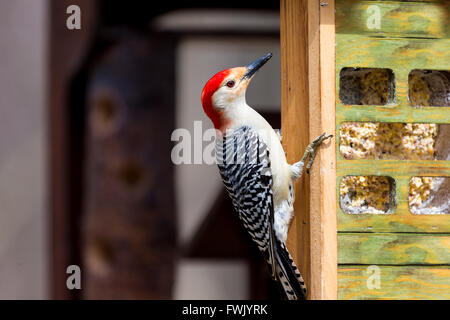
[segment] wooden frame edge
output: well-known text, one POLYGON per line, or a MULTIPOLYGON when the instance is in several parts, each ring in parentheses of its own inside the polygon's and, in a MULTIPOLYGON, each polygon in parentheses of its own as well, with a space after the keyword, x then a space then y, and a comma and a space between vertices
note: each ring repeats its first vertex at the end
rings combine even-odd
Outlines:
MULTIPOLYGON (((321 193, 328 196, 321 198, 321 220, 322 224, 321 241, 321 249, 322 263, 320 267, 322 283, 320 294, 320 299, 337 299, 338 286, 337 271, 337 223, 336 180, 336 167, 335 136, 321 151, 320 156, 320 176, 321 193)), ((329 0, 326 6, 320 6, 320 55, 321 119, 322 131, 336 135, 336 117, 335 76, 336 72, 335 61, 335 0, 329 0)))
MULTIPOLYGON (((282 141, 284 150, 286 150, 288 163, 293 163, 300 160, 309 140, 308 85, 308 50, 307 41, 301 41, 297 39, 308 39, 308 16, 307 12, 308 0, 280 0, 280 42, 281 64, 281 107, 282 141)), ((303 276, 308 290, 308 298, 311 294, 310 244, 309 203, 309 176, 305 175, 295 183, 295 198, 294 207, 295 213, 288 236, 287 245, 292 256, 303 276)))
MULTIPOLYGON (((335 47, 334 1, 321 4, 315 0, 280 0, 280 19, 282 117, 283 145, 287 153, 287 158, 290 163, 298 161, 310 140, 323 132, 335 134, 335 47)), ((336 160, 334 138, 321 147, 310 175, 304 175, 296 185, 295 214, 288 237, 287 244, 299 268, 303 274, 309 291, 308 299, 337 299, 337 227, 336 204, 336 160)))

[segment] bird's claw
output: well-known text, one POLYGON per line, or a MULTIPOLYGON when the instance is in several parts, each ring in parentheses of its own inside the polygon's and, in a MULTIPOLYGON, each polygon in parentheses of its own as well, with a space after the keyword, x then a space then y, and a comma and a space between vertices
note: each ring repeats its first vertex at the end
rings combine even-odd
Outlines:
POLYGON ((309 154, 309 155, 306 166, 306 172, 309 174, 310 169, 312 165, 316 155, 316 150, 323 142, 324 141, 334 136, 332 134, 328 135, 325 134, 327 133, 323 133, 315 139, 308 145, 307 150, 309 154))

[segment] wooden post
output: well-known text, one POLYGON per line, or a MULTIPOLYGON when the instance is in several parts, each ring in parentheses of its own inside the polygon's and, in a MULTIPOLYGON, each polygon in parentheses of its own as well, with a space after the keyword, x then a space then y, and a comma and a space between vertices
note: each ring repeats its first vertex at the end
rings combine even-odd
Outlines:
MULTIPOLYGON (((315 221, 313 225, 317 226, 320 222, 321 229, 320 234, 313 234, 320 240, 321 248, 313 248, 311 255, 320 254, 322 260, 319 265, 311 266, 316 273, 312 275, 317 283, 317 291, 314 291, 314 299, 337 299, 338 284, 337 279, 337 228, 336 173, 336 160, 335 137, 333 140, 321 149, 319 160, 312 172, 319 176, 320 182, 319 195, 315 201, 311 201, 311 210, 319 210, 316 215, 320 217, 320 221, 315 221), (318 279, 320 276, 320 284, 318 279)), ((335 118, 335 33, 335 9, 334 0, 329 0, 327 6, 320 6, 320 25, 319 29, 320 37, 320 111, 320 133, 324 131, 336 135, 335 118)))
POLYGON ((76 252, 77 234, 76 230, 80 209, 80 175, 82 157, 80 151, 80 142, 79 132, 73 133, 72 128, 80 124, 82 112, 79 107, 71 109, 69 100, 71 80, 87 52, 91 40, 94 35, 98 9, 99 1, 83 0, 65 0, 61 1, 51 1, 49 5, 50 15, 49 58, 49 109, 48 113, 49 131, 49 181, 50 231, 49 242, 51 254, 50 261, 50 296, 55 299, 69 299, 77 297, 77 292, 68 290, 66 284, 67 277, 66 268, 72 264, 79 264, 80 260, 76 252), (67 7, 74 3, 82 8, 82 29, 74 31, 66 28, 67 7), (78 117, 73 117, 74 113, 78 117))
POLYGON ((174 196, 174 168, 170 157, 172 145, 170 137, 174 127, 175 114, 173 88, 175 81, 174 44, 171 38, 164 39, 156 36, 142 36, 136 32, 130 31, 106 50, 91 68, 91 76, 88 80, 86 117, 87 130, 83 218, 81 222, 81 233, 84 280, 83 299, 172 299, 176 253, 176 222, 174 196))
MULTIPOLYGON (((309 140, 309 116, 308 107, 309 103, 308 90, 308 27, 307 0, 281 0, 280 7, 281 22, 280 31, 281 53, 281 84, 282 126, 283 146, 287 152, 287 159, 289 163, 297 162, 306 147, 309 140)), ((295 214, 287 240, 287 246, 304 277, 307 287, 311 289, 310 260, 310 255, 309 194, 309 177, 305 176, 296 183, 295 187, 296 197, 294 206, 295 214)))
MULTIPOLYGON (((281 61, 282 122, 283 144, 287 153, 288 162, 292 163, 300 159, 309 141, 323 132, 335 134, 335 102, 334 35, 334 1, 328 1, 321 6, 318 1, 296 0, 281 0, 280 6, 281 22, 281 61)), ((335 148, 334 139, 321 147, 310 175, 306 175, 295 185, 296 197, 294 206, 295 214, 289 234, 287 244, 304 277, 309 290, 308 299, 337 299, 337 252, 336 207, 336 173, 335 148)))

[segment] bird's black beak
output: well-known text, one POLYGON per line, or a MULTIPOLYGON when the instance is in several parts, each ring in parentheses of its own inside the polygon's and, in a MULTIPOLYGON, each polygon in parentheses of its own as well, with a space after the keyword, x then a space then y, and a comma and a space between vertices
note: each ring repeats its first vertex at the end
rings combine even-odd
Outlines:
POLYGON ((252 62, 246 66, 247 71, 246 72, 242 78, 242 80, 250 79, 256 72, 259 69, 272 57, 272 53, 268 53, 262 57, 252 62))

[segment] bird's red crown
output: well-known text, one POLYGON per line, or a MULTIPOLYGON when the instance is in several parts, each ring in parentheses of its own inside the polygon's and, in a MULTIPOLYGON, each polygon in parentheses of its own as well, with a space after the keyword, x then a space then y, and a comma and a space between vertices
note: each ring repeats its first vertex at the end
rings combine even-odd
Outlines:
POLYGON ((212 77, 205 85, 202 92, 201 99, 203 108, 206 115, 210 118, 213 123, 215 128, 218 129, 222 127, 223 125, 222 113, 213 107, 212 98, 213 95, 221 85, 224 79, 230 74, 231 70, 227 69, 219 72, 212 77))

